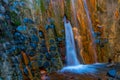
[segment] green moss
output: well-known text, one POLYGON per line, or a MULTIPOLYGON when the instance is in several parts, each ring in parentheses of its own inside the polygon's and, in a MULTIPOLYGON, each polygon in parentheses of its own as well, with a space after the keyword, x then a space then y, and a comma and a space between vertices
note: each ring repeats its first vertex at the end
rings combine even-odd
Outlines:
POLYGON ((70 18, 71 14, 71 1, 70 0, 66 0, 65 13, 67 16, 70 21, 71 16, 70 18))
POLYGON ((21 23, 20 19, 16 13, 14 12, 10 12, 11 20, 15 26, 19 26, 21 23))
POLYGON ((44 13, 46 9, 45 8, 44 1, 42 0, 40 2, 40 6, 42 13, 44 13))
POLYGON ((0 43, 4 43, 6 41, 4 39, 0 39, 0 43))

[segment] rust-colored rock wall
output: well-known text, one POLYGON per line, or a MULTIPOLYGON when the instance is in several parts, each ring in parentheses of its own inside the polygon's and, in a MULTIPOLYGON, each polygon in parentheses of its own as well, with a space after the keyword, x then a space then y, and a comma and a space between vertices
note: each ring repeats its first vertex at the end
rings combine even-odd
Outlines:
MULTIPOLYGON (((64 14, 66 14, 71 22, 73 27, 74 27, 73 29, 76 43, 79 44, 75 47, 77 47, 78 57, 79 55, 81 59, 82 57, 82 62, 87 63, 101 62, 105 62, 107 61, 109 57, 114 57, 115 54, 119 54, 118 40, 119 40, 117 36, 119 35, 118 28, 117 26, 119 26, 119 0, 114 1, 110 0, 91 0, 87 1, 87 4, 91 21, 92 23, 92 27, 94 31, 96 36, 94 41, 96 42, 95 45, 92 41, 92 36, 89 27, 87 15, 85 9, 83 0, 78 0, 74 1, 74 10, 73 7, 72 0, 62 0, 61 2, 58 0, 50 0, 49 5, 45 12, 43 13, 42 14, 42 20, 44 19, 45 22, 42 26, 48 22, 46 20, 48 16, 52 18, 53 19, 56 26, 55 28, 57 31, 57 36, 60 37, 64 38, 64 34, 63 30, 64 30, 62 19, 64 14), (74 31, 76 27, 77 31, 74 31), (76 21, 75 19, 76 16, 76 21)), ((44 0, 43 3, 46 4, 44 0)), ((43 5, 45 6, 47 5, 43 5)))
POLYGON ((56 71, 60 69, 64 66, 66 58, 65 43, 65 32, 63 22, 64 13, 68 16, 69 21, 71 22, 74 34, 75 44, 76 42, 77 57, 81 63, 88 64, 98 62, 107 62, 108 58, 112 58, 115 62, 120 62, 120 7, 120 0, 28 0, 20 1, 22 0, 17 1, 15 0, 10 2, 6 0, 0 0, 0 68, 1 66, 0 73, 0 77, 7 80, 10 78, 14 80, 17 80, 18 76, 21 80, 26 79, 36 80, 40 78, 39 67, 42 66, 46 68, 48 72, 51 72, 56 71), (16 75, 16 77, 13 76, 16 75))

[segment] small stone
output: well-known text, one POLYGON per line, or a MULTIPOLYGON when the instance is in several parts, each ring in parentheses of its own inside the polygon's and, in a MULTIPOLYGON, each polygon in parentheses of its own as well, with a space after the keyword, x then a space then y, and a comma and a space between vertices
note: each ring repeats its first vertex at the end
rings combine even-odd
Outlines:
POLYGON ((49 25, 46 25, 45 28, 47 31, 49 27, 49 25))
POLYGON ((15 8, 19 6, 21 7, 25 6, 25 2, 21 1, 15 1, 14 0, 13 5, 15 8))
POLYGON ((40 47, 45 47, 47 45, 44 43, 39 44, 42 46, 40 47))
POLYGON ((51 46, 50 49, 50 51, 55 51, 56 49, 56 47, 55 46, 51 46))
POLYGON ((35 54, 35 52, 31 52, 30 51, 29 56, 33 57, 35 54))
POLYGON ((39 60, 38 62, 38 66, 41 67, 42 65, 42 61, 39 60))
POLYGON ((4 7, 5 6, 0 5, 0 11, 1 13, 5 13, 6 11, 4 7))
POLYGON ((37 44, 33 43, 30 43, 30 46, 34 49, 38 48, 37 47, 37 44))
POLYGON ((49 53, 53 56, 51 57, 57 57, 55 56, 59 53, 55 52, 51 52, 49 53))
POLYGON ((45 47, 41 47, 40 52, 44 53, 47 52, 47 48, 45 47))
POLYGON ((7 0, 3 0, 4 3, 8 4, 10 2, 7 0))
POLYGON ((95 43, 99 44, 100 43, 100 39, 96 39, 95 42, 95 43))
POLYGON ((99 37, 101 34, 101 32, 95 32, 93 36, 95 37, 99 37))
POLYGON ((52 39, 50 39, 50 44, 54 44, 55 41, 52 39))
POLYGON ((14 1, 13 4, 14 8, 15 7, 19 5, 19 2, 18 1, 14 1))
POLYGON ((7 15, 5 15, 5 19, 8 20, 10 20, 10 17, 7 15))
POLYGON ((19 1, 19 6, 23 7, 24 6, 26 5, 25 2, 21 1, 20 3, 19 1))
POLYGON ((43 32, 41 31, 39 31, 39 36, 42 38, 44 38, 43 32))
POLYGON ((12 45, 8 42, 7 42, 3 44, 5 49, 8 49, 12 47, 12 45))
POLYGON ((2 14, 0 14, 0 20, 3 20, 1 21, 5 20, 5 16, 2 14))
POLYGON ((15 32, 14 35, 14 39, 16 44, 25 43, 25 42, 27 39, 28 38, 24 35, 18 32, 15 32))
POLYGON ((40 57, 41 61, 43 59, 44 55, 41 54, 40 57))
POLYGON ((63 40, 62 38, 57 38, 57 42, 58 40, 59 42, 63 40))
POLYGON ((42 38, 41 43, 45 43, 45 39, 43 39, 42 38))
POLYGON ((51 61, 52 63, 56 63, 54 62, 58 61, 54 58, 52 58, 51 61))
POLYGON ((15 12, 16 14, 20 14, 20 13, 14 6, 10 6, 10 10, 15 12))
POLYGON ((22 44, 20 45, 19 46, 18 44, 17 49, 24 50, 26 49, 26 46, 22 44))
POLYGON ((33 28, 31 29, 35 32, 37 32, 37 28, 33 28))
POLYGON ((56 27, 54 25, 50 25, 50 28, 54 29, 56 27))
POLYGON ((47 61, 43 64, 44 68, 50 67, 50 63, 47 61))
POLYGON ((13 54, 16 49, 16 47, 14 46, 12 47, 10 48, 12 49, 8 49, 9 56, 10 55, 12 55, 12 52, 13 54))
POLYGON ((24 18, 23 21, 25 23, 29 23, 33 24, 35 22, 33 20, 28 18, 24 18))
POLYGON ((19 63, 17 57, 12 57, 12 61, 14 64, 18 64, 19 63))
POLYGON ((16 30, 21 32, 22 31, 26 31, 27 29, 27 27, 25 26, 18 26, 16 30))
POLYGON ((66 30, 61 30, 62 33, 66 32, 64 31, 66 30))
POLYGON ((14 36, 20 36, 22 34, 20 32, 16 32, 15 31, 14 36))
POLYGON ((39 38, 35 35, 32 35, 31 42, 37 42, 35 43, 39 42, 39 38))
POLYGON ((46 53, 46 56, 47 60, 50 60, 52 57, 53 56, 49 53, 46 53))
POLYGON ((28 75, 28 71, 27 68, 24 68, 24 72, 27 76, 28 75))

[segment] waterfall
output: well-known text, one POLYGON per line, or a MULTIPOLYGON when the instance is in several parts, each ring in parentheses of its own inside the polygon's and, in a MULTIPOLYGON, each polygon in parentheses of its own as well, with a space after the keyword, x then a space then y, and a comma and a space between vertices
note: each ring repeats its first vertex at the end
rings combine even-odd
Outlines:
POLYGON ((92 27, 92 24, 89 12, 86 0, 83 0, 85 10, 87 17, 89 28, 92 40, 92 42, 94 53, 95 62, 97 62, 97 57, 95 49, 95 42, 94 31, 92 27))
POLYGON ((76 4, 75 5, 76 1, 77 0, 71 0, 71 5, 73 14, 74 28, 73 29, 75 41, 77 45, 76 44, 77 49, 76 50, 78 51, 76 51, 78 55, 78 60, 79 58, 80 63, 84 63, 84 60, 82 55, 82 51, 83 49, 81 41, 81 37, 79 29, 79 27, 77 19, 77 11, 75 6, 76 4))
POLYGON ((65 39, 66 43, 66 58, 67 66, 72 66, 79 65, 79 62, 76 55, 76 51, 75 46, 73 33, 71 24, 70 23, 66 18, 67 17, 64 17, 64 21, 65 31, 65 37, 66 41, 65 39))
MULTIPOLYGON (((66 48, 66 62, 67 66, 62 68, 61 71, 62 72, 69 72, 81 74, 86 73, 95 73, 97 71, 94 66, 94 64, 92 65, 86 65, 80 64, 80 63, 77 58, 75 46, 73 33, 72 28, 70 21, 68 21, 66 16, 64 16, 64 20, 65 34, 66 48)), ((92 35, 93 33, 93 31, 91 21, 89 16, 89 12, 87 12, 88 11, 86 6, 85 6, 87 15, 89 22, 90 28, 89 26, 91 33, 92 35)), ((73 10, 74 14, 74 18, 76 22, 77 21, 76 16, 76 11, 73 10)), ((71 0, 73 9, 75 9, 74 0, 71 0)), ((78 37, 79 37, 79 35, 75 36, 78 37)), ((94 37, 93 40, 91 41, 94 41, 94 37)))
MULTIPOLYGON (((89 28, 92 34, 93 36, 94 34, 94 32, 92 27, 92 23, 90 18, 89 11, 87 5, 86 0, 83 0, 84 6, 86 13, 89 24, 88 22, 89 26, 89 28)), ((94 40, 94 37, 93 38, 94 40)))

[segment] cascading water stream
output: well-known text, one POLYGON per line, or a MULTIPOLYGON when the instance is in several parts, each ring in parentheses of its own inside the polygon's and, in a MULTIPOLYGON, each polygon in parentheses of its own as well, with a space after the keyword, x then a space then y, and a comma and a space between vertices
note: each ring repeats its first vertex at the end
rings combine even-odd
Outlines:
POLYGON ((73 18, 75 26, 74 25, 73 32, 75 33, 74 36, 75 39, 77 44, 76 47, 77 47, 76 51, 77 49, 77 53, 79 57, 78 57, 80 62, 83 63, 84 63, 84 60, 81 52, 83 48, 82 49, 81 37, 79 33, 80 33, 78 29, 79 27, 77 19, 76 11, 77 13, 75 6, 75 2, 76 4, 75 0, 71 0, 71 4, 73 13, 73 18))
MULTIPOLYGON (((96 70, 94 67, 90 67, 94 65, 84 65, 80 64, 77 58, 75 46, 73 33, 71 23, 70 25, 70 21, 68 21, 66 16, 64 16, 64 21, 65 33, 66 47, 66 62, 67 66, 62 69, 61 72, 70 72, 82 74, 83 73, 92 73, 96 72, 96 70)), ((86 3, 84 1, 85 6, 86 4, 85 8, 87 15, 90 27, 91 34, 93 35, 94 33, 92 27, 92 25, 89 15, 86 3)), ((73 9, 75 9, 74 2, 74 0, 70 1, 72 2, 73 9)), ((75 11, 74 14, 74 19, 77 21, 75 17, 77 17, 75 15, 75 11)), ((94 43, 94 39, 92 35, 93 40, 92 40, 94 43)))
POLYGON ((94 53, 95 62, 97 62, 97 57, 95 47, 95 42, 94 31, 92 27, 92 22, 91 21, 89 12, 86 0, 83 0, 85 12, 86 12, 88 23, 91 36, 92 40, 93 49, 94 53))
POLYGON ((76 55, 76 51, 75 47, 74 38, 73 34, 72 27, 69 21, 67 21, 66 17, 64 17, 64 21, 65 31, 66 35, 65 33, 66 45, 66 55, 67 53, 66 57, 67 61, 66 59, 67 65, 68 66, 72 66, 79 65, 79 62, 76 55))
POLYGON ((96 72, 96 69, 95 68, 91 68, 91 65, 83 65, 79 63, 78 59, 77 59, 75 46, 73 32, 72 31, 72 27, 70 23, 66 18, 66 16, 64 16, 64 22, 65 32, 66 46, 66 60, 67 64, 66 62, 67 66, 66 67, 62 67, 64 68, 60 71, 63 72, 69 72, 81 74, 84 73, 92 73, 96 72))

